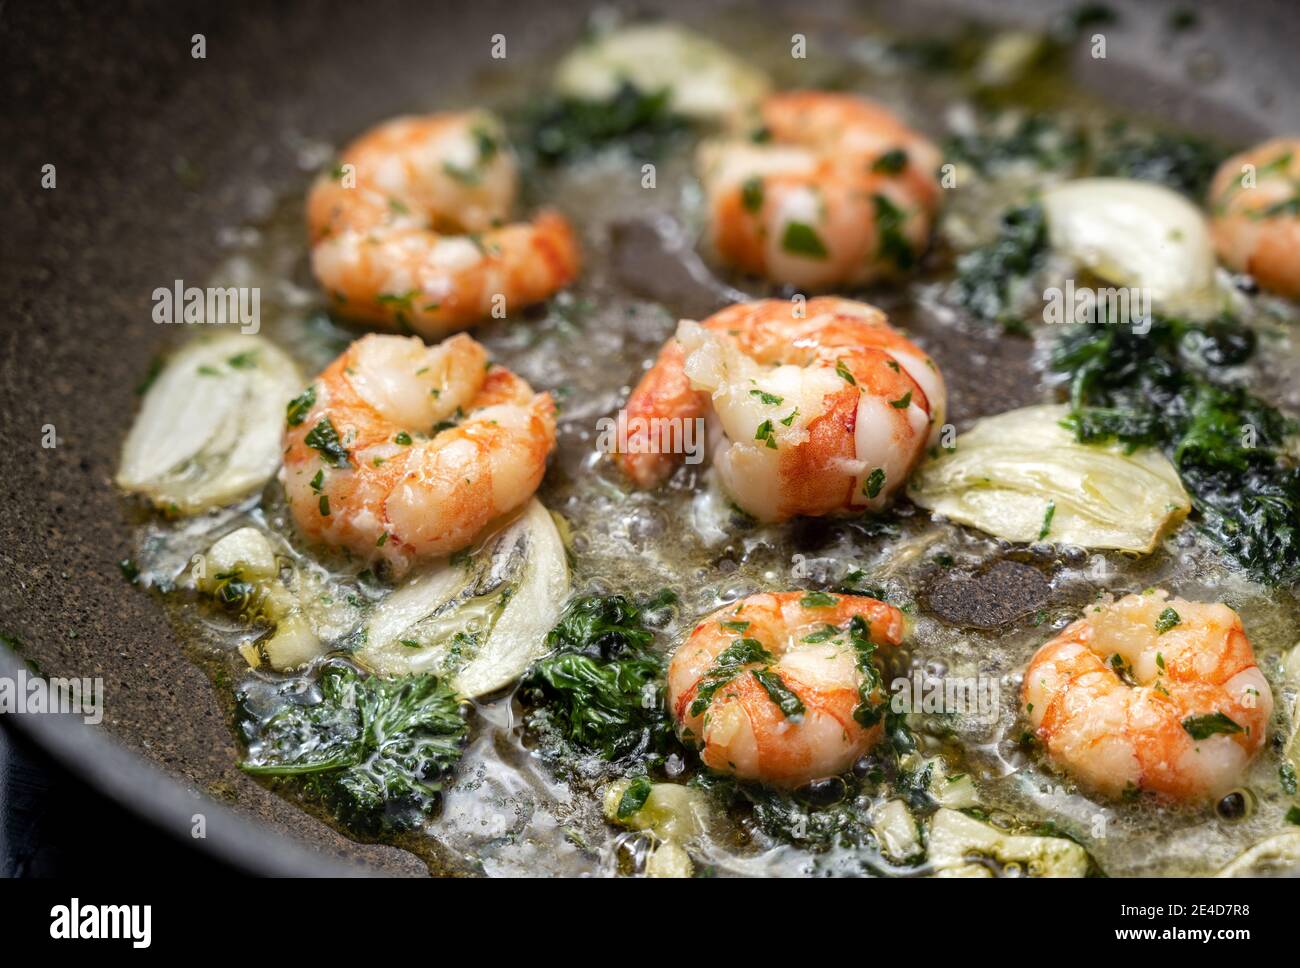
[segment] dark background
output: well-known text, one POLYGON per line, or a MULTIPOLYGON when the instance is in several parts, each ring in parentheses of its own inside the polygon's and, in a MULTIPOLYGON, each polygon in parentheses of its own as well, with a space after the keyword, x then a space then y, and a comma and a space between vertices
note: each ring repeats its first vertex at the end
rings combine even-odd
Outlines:
POLYGON ((231 874, 231 868, 178 842, 99 794, 5 724, 0 716, 0 878, 89 876, 99 872, 131 870, 142 853, 150 858, 151 874, 183 874, 191 878, 231 874))

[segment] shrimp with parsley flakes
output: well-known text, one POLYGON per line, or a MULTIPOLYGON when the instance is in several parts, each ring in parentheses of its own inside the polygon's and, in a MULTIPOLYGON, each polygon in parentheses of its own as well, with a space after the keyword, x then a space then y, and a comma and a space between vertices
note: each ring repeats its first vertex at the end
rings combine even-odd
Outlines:
POLYGON ((384 561, 393 574, 402 574, 418 559, 448 555, 470 546, 488 525, 524 505, 539 487, 556 434, 554 401, 548 393, 538 393, 511 371, 489 362, 485 348, 466 334, 458 334, 431 348, 414 337, 371 334, 355 342, 289 405, 281 476, 295 521, 307 537, 373 561, 384 561))
POLYGON ((942 157, 936 147, 880 105, 850 94, 800 90, 766 97, 757 108, 757 118, 744 113, 730 136, 705 143, 699 152, 699 165, 710 206, 712 246, 721 260, 743 271, 795 286, 823 289, 839 285, 856 285, 913 268, 927 244, 942 192, 936 175, 942 157))
POLYGON ((1223 795, 1239 782, 1244 768, 1264 745, 1274 700, 1237 614, 1226 605, 1185 601, 1156 590, 1088 607, 1084 616, 1038 650, 1024 674, 1022 704, 1036 737, 1053 763, 1074 777, 1087 790, 1111 797, 1148 790, 1174 800, 1199 800, 1223 795))
POLYGON ((669 665, 667 702, 684 741, 699 745, 703 761, 713 769, 791 789, 847 770, 880 740, 888 699, 875 652, 901 644, 906 625, 899 609, 869 597, 796 591, 756 594, 729 605, 702 619, 674 654, 669 665))
POLYGON ((881 510, 907 479, 939 432, 946 409, 945 381, 928 355, 888 324, 885 313, 867 304, 831 296, 806 301, 767 300, 734 305, 699 323, 685 320, 628 399, 629 427, 636 428, 615 460, 639 487, 656 487, 670 475, 682 455, 658 452, 650 439, 656 419, 707 419, 718 433, 712 462, 723 489, 746 512, 763 521, 778 521, 801 515, 824 515, 843 510, 881 510))
POLYGON ((529 222, 506 223, 518 193, 518 166, 499 119, 485 111, 471 111, 394 119, 379 125, 344 149, 334 170, 322 174, 313 186, 307 204, 313 272, 341 314, 362 322, 436 338, 481 322, 499 308, 505 313, 545 299, 576 279, 580 261, 577 241, 567 220, 556 211, 542 210, 529 222))

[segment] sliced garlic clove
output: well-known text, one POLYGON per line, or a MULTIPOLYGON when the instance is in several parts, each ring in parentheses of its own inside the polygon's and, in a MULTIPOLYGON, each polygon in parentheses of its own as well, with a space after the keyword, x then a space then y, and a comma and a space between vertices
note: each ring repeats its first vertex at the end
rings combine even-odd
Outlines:
POLYGON ((1196 206, 1169 188, 1146 182, 1117 178, 1088 178, 1065 182, 1046 189, 1042 196, 1052 246, 1101 278, 1116 285, 1145 289, 1155 307, 1199 318, 1215 313, 1215 256, 1206 220, 1196 206))
POLYGON ((1068 414, 1068 407, 1047 405, 1023 408, 978 421, 972 429, 956 438, 955 447, 922 465, 910 484, 908 494, 916 504, 944 517, 1010 541, 1029 543, 1040 540, 1089 548, 1110 548, 1139 553, 1151 553, 1165 532, 1180 522, 1190 511, 1191 503, 1172 464, 1157 450, 1144 447, 1127 454, 1121 444, 1082 444, 1059 423, 1068 414))
POLYGON ((281 462, 281 439, 287 402, 301 389, 302 380, 294 363, 274 345, 256 336, 233 334, 195 342, 173 355, 146 394, 141 409, 124 445, 117 484, 125 490, 145 495, 156 505, 179 513, 192 514, 234 501, 264 486, 281 462))
POLYGON ((699 119, 717 119, 756 102, 770 89, 770 82, 766 75, 716 43, 678 25, 667 23, 644 23, 615 28, 581 44, 563 59, 555 72, 554 87, 561 93, 586 100, 601 101, 611 99, 625 82, 647 95, 668 89, 670 110, 678 114, 699 119))
POLYGON ((440 562, 412 578, 379 604, 364 627, 364 643, 355 655, 359 662, 384 676, 431 672, 444 677, 466 698, 481 696, 510 684, 546 651, 546 636, 557 620, 570 586, 566 551, 552 516, 535 498, 516 519, 490 539, 484 548, 468 561, 440 562))
POLYGON ((974 819, 955 810, 940 808, 931 819, 928 842, 928 860, 937 875, 962 876, 978 873, 970 870, 972 856, 985 857, 1004 865, 1020 865, 1032 877, 1081 877, 1086 875, 1089 865, 1088 853, 1079 843, 1060 837, 1014 835, 974 819))

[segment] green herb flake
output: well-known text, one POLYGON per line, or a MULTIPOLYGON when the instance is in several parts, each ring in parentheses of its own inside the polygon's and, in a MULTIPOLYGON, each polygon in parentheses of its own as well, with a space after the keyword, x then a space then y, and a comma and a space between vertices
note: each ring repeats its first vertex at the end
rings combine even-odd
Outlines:
POLYGON ((304 443, 309 447, 319 452, 323 461, 335 467, 347 467, 349 463, 349 456, 339 437, 338 433, 329 417, 323 417, 304 438, 304 443))
POLYGON ((477 185, 481 180, 481 174, 476 169, 458 165, 449 161, 443 161, 442 170, 449 176, 462 184, 469 186, 477 185))
POLYGON ((875 499, 880 493, 886 481, 886 472, 881 468, 875 468, 865 480, 863 486, 862 493, 870 499, 875 499))
POLYGON ((1051 531, 1052 524, 1056 510, 1056 506, 1054 500, 1049 500, 1045 511, 1043 520, 1038 537, 1039 542, 1047 538, 1051 531))
POLYGON ((647 802, 652 791, 652 783, 647 776, 642 775, 633 778, 621 797, 617 806, 616 816, 620 820, 627 820, 641 810, 647 802))
POLYGON ((1173 607, 1166 607, 1159 615, 1155 623, 1155 628, 1158 633, 1163 634, 1180 624, 1181 620, 1179 613, 1173 607))
POLYGON ((798 222, 790 222, 786 224, 781 243, 781 248, 786 252, 812 259, 827 259, 828 251, 815 230, 806 223, 798 222))
POLYGON ((841 630, 832 625, 823 625, 822 628, 803 637, 800 641, 804 643, 815 644, 831 640, 840 634, 841 630))
POLYGON ((750 389, 750 395, 758 398, 764 405, 775 406, 779 406, 783 401, 783 397, 766 392, 760 389, 750 389))
POLYGON ((317 682, 320 699, 312 703, 289 703, 265 718, 241 697, 236 715, 249 752, 241 766, 248 774, 295 778, 345 822, 367 832, 411 828, 436 810, 444 783, 460 760, 468 729, 455 693, 430 674, 394 677, 364 676, 351 666, 336 660, 326 665, 317 682))
POLYGON ((908 164, 908 156, 905 150, 900 148, 895 148, 883 154, 872 163, 871 168, 873 172, 893 175, 900 174, 908 164))
POLYGON ((758 640, 751 638, 738 638, 719 654, 710 668, 697 684, 695 697, 689 709, 692 716, 700 715, 707 710, 717 692, 729 683, 747 666, 757 663, 767 664, 773 660, 772 654, 766 650, 758 640))
POLYGON ((1221 712, 1188 717, 1182 721, 1183 728, 1194 740, 1204 740, 1215 734, 1222 734, 1229 735, 1243 732, 1243 728, 1237 723, 1221 712))
POLYGON ((419 294, 419 289, 413 289, 403 293, 383 293, 377 296, 377 302, 384 305, 388 305, 397 306, 403 308, 409 308, 415 296, 419 294))
POLYGON ((907 216, 883 194, 875 194, 873 198, 879 243, 877 253, 879 258, 892 263, 900 270, 910 269, 915 263, 917 257, 902 230, 907 216))
POLYGON ((288 426, 292 427, 299 426, 304 420, 315 403, 316 395, 314 386, 309 386, 298 396, 291 400, 287 406, 287 414, 286 418, 288 426))
POLYGON ((780 675, 768 669, 756 669, 752 671, 754 677, 761 685, 769 697, 786 718, 797 718, 803 716, 806 710, 802 700, 786 684, 780 675))

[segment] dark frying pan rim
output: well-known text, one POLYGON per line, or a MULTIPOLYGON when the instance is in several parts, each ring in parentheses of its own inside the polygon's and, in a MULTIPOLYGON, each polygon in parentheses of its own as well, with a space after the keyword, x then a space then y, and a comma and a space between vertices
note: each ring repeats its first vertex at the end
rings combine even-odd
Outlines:
MULTIPOLYGON (((290 836, 274 834, 255 819, 240 814, 193 789, 189 789, 107 735, 74 716, 47 714, 6 714, 4 723, 17 729, 98 792, 178 840, 246 873, 285 877, 324 877, 363 876, 376 873, 362 865, 341 861, 312 851, 290 836), (190 834, 196 813, 205 817, 206 837, 196 838, 190 834)), ((27 667, 6 647, 0 644, 0 676, 15 677, 27 667)))

